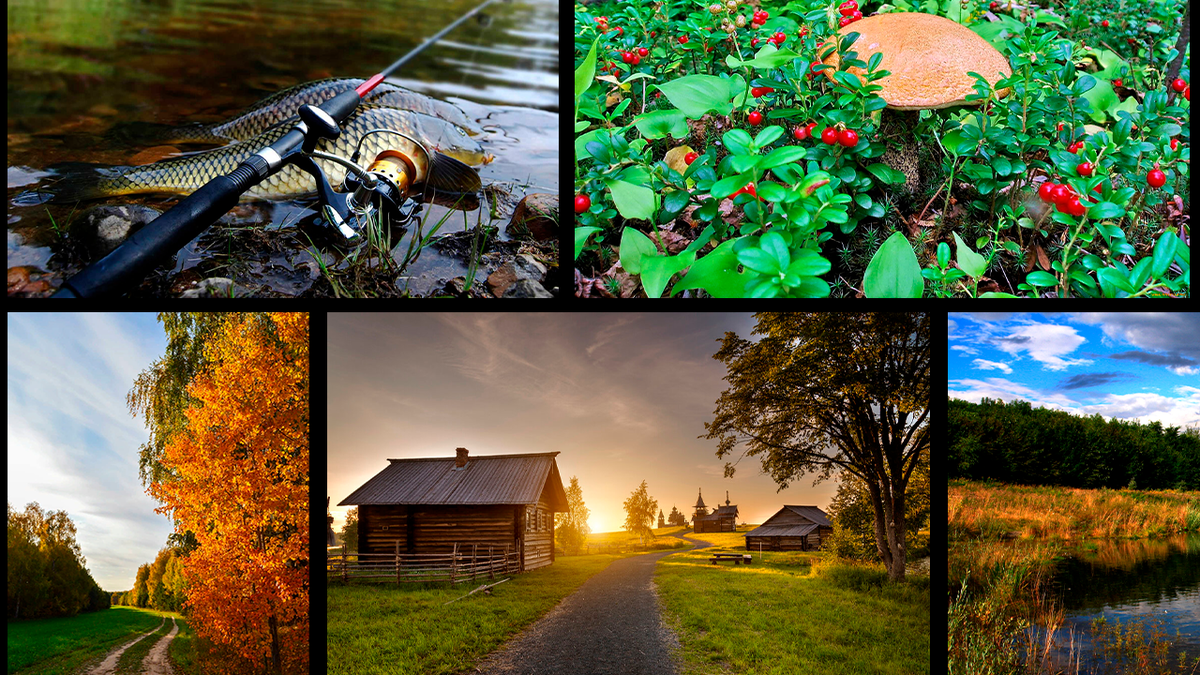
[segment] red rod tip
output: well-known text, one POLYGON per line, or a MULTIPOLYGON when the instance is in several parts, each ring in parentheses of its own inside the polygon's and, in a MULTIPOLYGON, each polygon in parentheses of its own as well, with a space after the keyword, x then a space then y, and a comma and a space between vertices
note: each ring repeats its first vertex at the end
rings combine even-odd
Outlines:
POLYGON ((360 98, 377 86, 384 79, 384 75, 380 74, 376 74, 354 90, 360 98))

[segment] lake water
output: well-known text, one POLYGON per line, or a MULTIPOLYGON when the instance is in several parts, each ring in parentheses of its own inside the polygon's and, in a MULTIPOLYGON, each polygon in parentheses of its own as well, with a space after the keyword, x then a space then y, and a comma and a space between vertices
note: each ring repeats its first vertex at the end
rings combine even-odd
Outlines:
POLYGON ((1065 612, 1064 626, 1057 631, 1054 661, 1069 672, 1089 673, 1147 672, 1152 673, 1200 673, 1200 536, 1193 535, 1164 539, 1103 542, 1090 542, 1072 552, 1055 567, 1055 581, 1065 612), (1120 625, 1122 634, 1138 625, 1142 626, 1142 636, 1157 632, 1166 656, 1151 660, 1159 665, 1138 666, 1129 649, 1114 650, 1113 628, 1120 625), (1096 627, 1108 634, 1109 639, 1097 639, 1096 627), (1076 652, 1070 654, 1073 634, 1076 652))

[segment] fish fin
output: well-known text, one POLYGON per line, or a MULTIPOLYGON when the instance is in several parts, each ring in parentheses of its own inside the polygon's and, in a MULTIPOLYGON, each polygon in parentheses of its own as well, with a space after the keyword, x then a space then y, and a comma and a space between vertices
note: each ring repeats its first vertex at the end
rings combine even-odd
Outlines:
POLYGON ((429 175, 427 179, 427 185, 438 191, 461 193, 473 193, 479 191, 482 187, 480 178, 476 170, 463 162, 438 152, 434 152, 429 175))
POLYGON ((114 194, 116 180, 127 167, 114 167, 92 164, 72 162, 59 164, 51 167, 58 176, 58 180, 42 189, 41 192, 50 196, 48 201, 59 204, 72 203, 103 198, 114 194))

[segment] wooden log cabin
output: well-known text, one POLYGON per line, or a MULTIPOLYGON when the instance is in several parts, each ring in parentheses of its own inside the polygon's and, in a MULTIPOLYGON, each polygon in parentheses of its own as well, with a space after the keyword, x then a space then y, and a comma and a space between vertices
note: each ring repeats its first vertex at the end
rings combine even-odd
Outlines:
POLYGON ((450 553, 457 543, 460 551, 478 546, 480 551, 492 546, 498 552, 506 547, 518 553, 521 572, 552 564, 554 557, 554 513, 567 510, 567 501, 555 458, 559 452, 527 454, 468 456, 468 449, 458 447, 454 458, 388 459, 390 465, 338 504, 358 506, 358 544, 360 553, 392 553, 398 545, 401 553, 450 553))
POLYGON ((824 539, 832 534, 832 525, 823 511, 815 506, 801 506, 785 505, 782 509, 758 527, 746 533, 745 537, 747 550, 759 550, 760 544, 762 550, 776 550, 780 551, 797 550, 816 550, 820 548, 824 539))
POLYGON ((702 499, 702 493, 698 493, 698 500, 693 519, 693 525, 695 533, 718 532, 734 532, 736 528, 736 520, 738 516, 738 507, 730 503, 727 491, 727 498, 724 506, 719 506, 712 513, 708 513, 702 499))

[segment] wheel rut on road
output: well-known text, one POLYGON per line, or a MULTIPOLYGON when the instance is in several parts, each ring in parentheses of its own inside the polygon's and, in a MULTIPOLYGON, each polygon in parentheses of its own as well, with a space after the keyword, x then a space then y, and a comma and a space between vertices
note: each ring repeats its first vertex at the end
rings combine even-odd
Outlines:
MULTIPOLYGON (((474 672, 491 675, 672 675, 677 672, 672 656, 678 643, 671 631, 664 626, 652 578, 656 561, 680 550, 674 550, 640 555, 617 560, 588 580, 547 614, 486 659, 474 672)), ((673 534, 702 548, 711 544, 673 534)))

